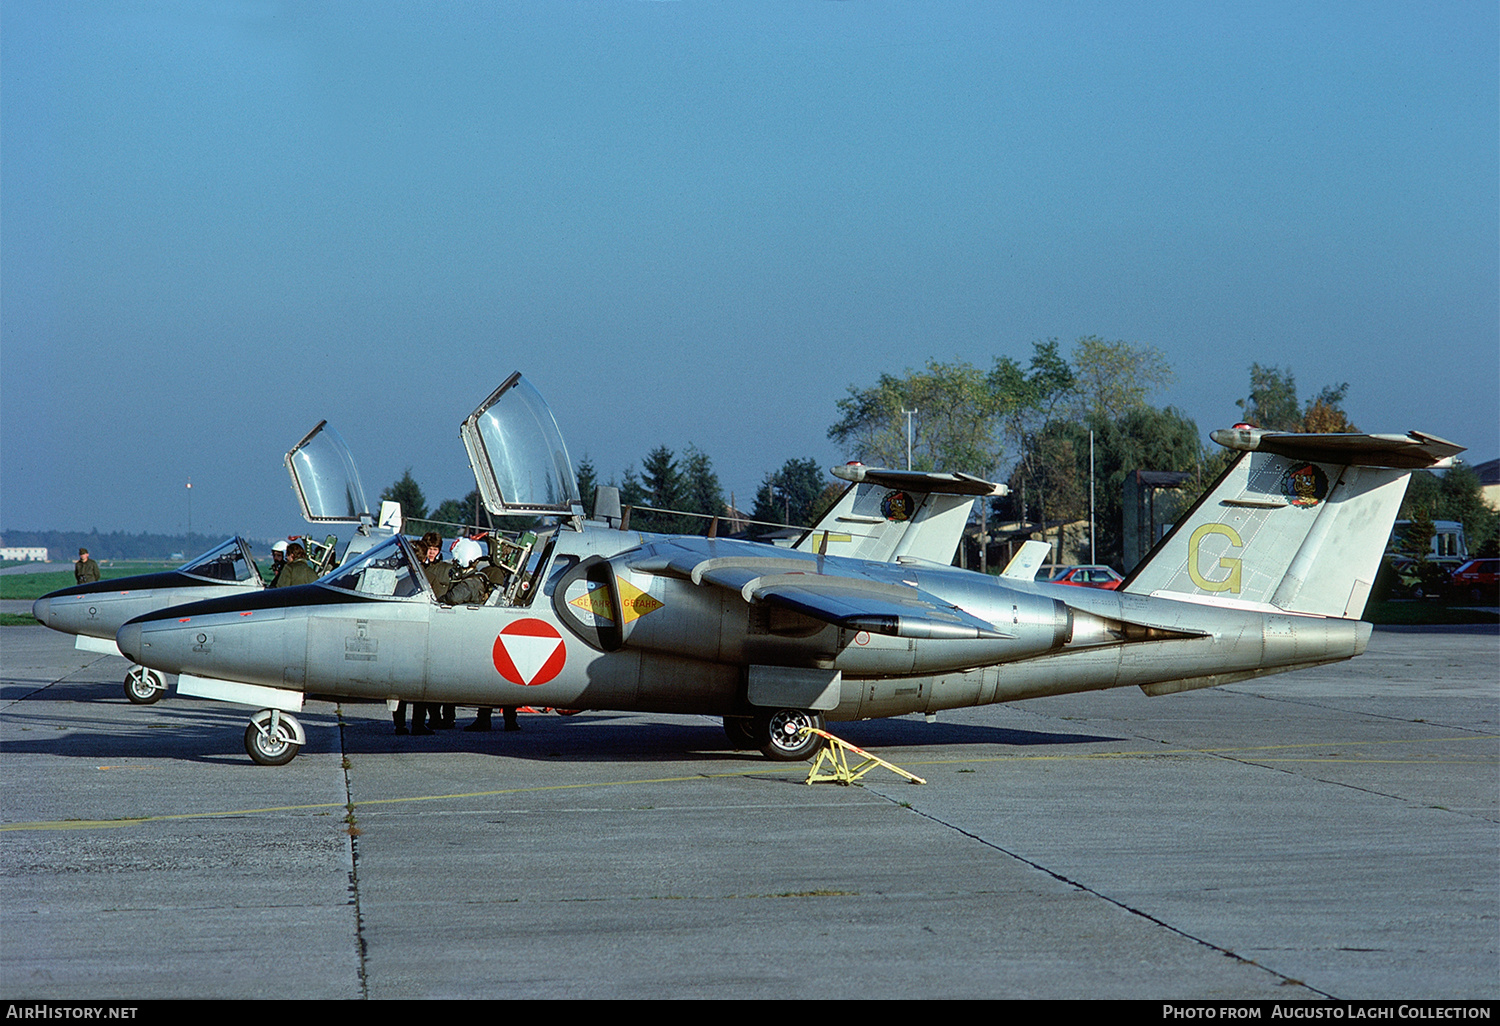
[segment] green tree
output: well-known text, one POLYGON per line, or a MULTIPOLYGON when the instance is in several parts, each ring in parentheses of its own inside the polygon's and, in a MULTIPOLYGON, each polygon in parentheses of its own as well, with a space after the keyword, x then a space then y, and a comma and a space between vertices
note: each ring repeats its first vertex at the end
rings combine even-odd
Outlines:
POLYGON ((1166 521, 1186 511, 1212 480, 1205 472, 1205 457, 1196 423, 1173 408, 1155 409, 1141 406, 1116 419, 1097 419, 1091 422, 1095 430, 1096 550, 1099 560, 1126 572, 1131 568, 1123 566, 1123 493, 1126 474, 1135 470, 1194 472, 1193 483, 1176 494, 1175 511, 1158 503, 1156 515, 1166 521))
POLYGON ((1462 522, 1469 552, 1473 554, 1485 549, 1500 531, 1500 514, 1488 507, 1483 500, 1480 480, 1476 472, 1467 464, 1457 463, 1443 474, 1438 490, 1434 519, 1453 520, 1462 522))
MULTIPOLYGON (((622 504, 631 506, 673 511, 682 510, 684 503, 684 484, 674 453, 662 444, 653 450, 645 457, 639 477, 632 468, 626 470, 620 487, 622 504)), ((695 519, 664 513, 633 510, 630 524, 633 529, 662 533, 692 533, 696 527, 695 519)))
POLYGON ((911 467, 920 470, 957 470, 986 475, 997 464, 1000 454, 995 432, 995 408, 986 374, 966 362, 947 364, 930 361, 924 371, 907 371, 903 377, 883 373, 874 386, 863 390, 850 385, 847 397, 836 402, 842 418, 828 430, 828 437, 841 445, 850 457, 877 467, 903 468, 907 466, 908 436, 907 410, 911 413, 911 467))
POLYGON ((1056 338, 1033 343, 1033 356, 1025 369, 1012 357, 997 357, 987 379, 991 408, 999 420, 1004 439, 1015 449, 1023 448, 1028 437, 1059 415, 1076 384, 1073 371, 1060 353, 1056 338))
MULTIPOLYGON (((683 509, 687 512, 697 513, 707 517, 721 516, 724 512, 725 500, 722 487, 708 455, 690 443, 684 452, 682 460, 682 479, 683 509)), ((706 531, 709 521, 698 523, 696 531, 706 531)))
POLYGON ((1049 519, 1047 493, 1066 473, 1060 470, 1054 473, 1049 465, 1056 455, 1051 449, 1055 440, 1043 441, 1040 436, 1049 424, 1061 419, 1076 385, 1072 370, 1062 356, 1056 339, 1033 343, 1033 355, 1028 367, 1024 369, 1010 357, 997 358, 989 380, 1005 439, 1018 456, 1011 480, 1011 489, 1016 493, 1012 506, 1019 519, 1036 521, 1049 519))
POLYGON ((470 525, 475 519, 473 505, 467 504, 462 500, 449 498, 440 503, 429 519, 419 524, 413 522, 409 527, 409 533, 417 533, 417 528, 436 530, 442 537, 449 538, 458 536, 462 525, 470 525))
POLYGON ((1325 386, 1318 395, 1308 400, 1300 430, 1311 433, 1345 433, 1358 432, 1358 428, 1351 423, 1342 407, 1349 386, 1347 382, 1335 386, 1325 386))
POLYGON ((586 514, 592 515, 594 503, 594 494, 598 486, 597 471, 589 455, 585 453, 577 468, 576 475, 579 494, 586 514))
POLYGON ((1438 506, 1442 483, 1438 475, 1428 470, 1415 470, 1409 477, 1405 494, 1397 516, 1401 520, 1416 520, 1421 514, 1432 518, 1438 506))
POLYGON ((384 490, 381 494, 381 501, 395 501, 400 502, 404 518, 408 521, 425 519, 428 511, 425 497, 420 487, 412 476, 411 468, 407 467, 402 477, 384 490))
POLYGON ((1290 369, 1284 372, 1277 368, 1251 364, 1251 389, 1249 399, 1236 400, 1246 421, 1268 430, 1317 433, 1353 432, 1359 430, 1348 419, 1342 405, 1347 394, 1348 383, 1326 386, 1316 395, 1308 399, 1305 406, 1299 406, 1294 378, 1290 369))
POLYGON ((1027 439, 1023 456, 1008 481, 1012 494, 1009 506, 1017 518, 1032 522, 1062 521, 1069 522, 1087 518, 1089 509, 1089 432, 1087 427, 1073 421, 1053 420, 1027 439))
POLYGON ((1073 381, 1069 412, 1074 421, 1083 422, 1089 417, 1118 417, 1130 410, 1148 405, 1150 395, 1173 382, 1174 374, 1164 355, 1155 347, 1118 341, 1106 341, 1096 336, 1085 336, 1075 341, 1072 362, 1073 381))
POLYGON ((1253 362, 1250 369, 1251 385, 1249 397, 1235 402, 1242 410, 1246 421, 1268 430, 1285 431, 1298 431, 1301 425, 1302 413, 1298 402, 1294 378, 1290 370, 1283 372, 1277 367, 1265 367, 1253 362))
POLYGON ((811 457, 804 459, 788 459, 779 470, 766 475, 757 493, 752 516, 754 520, 811 527, 828 507, 820 504, 826 501, 826 475, 817 460, 811 457))

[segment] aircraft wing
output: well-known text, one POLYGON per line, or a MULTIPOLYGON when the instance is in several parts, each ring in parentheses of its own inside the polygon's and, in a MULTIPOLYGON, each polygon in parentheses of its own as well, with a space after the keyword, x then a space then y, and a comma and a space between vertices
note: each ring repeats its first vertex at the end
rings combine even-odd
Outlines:
POLYGON ((769 602, 842 627, 909 638, 1002 639, 1013 636, 997 631, 992 625, 915 588, 860 579, 817 574, 795 573, 762 577, 748 583, 740 591, 749 593, 751 602, 769 602))
POLYGON ((824 560, 738 555, 705 558, 691 551, 630 562, 631 570, 683 578, 740 592, 746 602, 778 605, 844 628, 911 638, 1002 639, 1013 637, 991 624, 915 587, 893 584, 862 577, 823 572, 827 566, 824 560))

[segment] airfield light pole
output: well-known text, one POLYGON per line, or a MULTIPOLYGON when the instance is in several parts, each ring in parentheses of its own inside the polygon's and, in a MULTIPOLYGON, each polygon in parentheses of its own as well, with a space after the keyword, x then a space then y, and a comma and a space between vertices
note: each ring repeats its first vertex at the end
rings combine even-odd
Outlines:
POLYGON ((191 524, 191 505, 192 485, 190 477, 186 483, 187 495, 187 527, 188 547, 191 548, 191 539, 192 535, 191 524))
POLYGON ((912 415, 919 411, 915 409, 909 410, 903 409, 907 419, 907 455, 906 468, 909 472, 912 467, 912 415))
POLYGON ((1094 431, 1090 429, 1090 565, 1097 565, 1095 546, 1095 474, 1094 451, 1094 431))

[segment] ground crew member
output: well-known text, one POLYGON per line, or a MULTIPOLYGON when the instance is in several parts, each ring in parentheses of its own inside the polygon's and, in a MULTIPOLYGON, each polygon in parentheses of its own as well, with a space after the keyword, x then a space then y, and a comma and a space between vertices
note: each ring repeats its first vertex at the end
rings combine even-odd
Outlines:
POLYGON ((92 559, 86 548, 79 548, 79 558, 75 564, 75 580, 77 584, 82 584, 100 581, 100 570, 97 562, 92 559))
POLYGON ((320 576, 306 557, 306 551, 299 542, 292 542, 287 549, 287 562, 272 587, 290 587, 313 583, 320 576))

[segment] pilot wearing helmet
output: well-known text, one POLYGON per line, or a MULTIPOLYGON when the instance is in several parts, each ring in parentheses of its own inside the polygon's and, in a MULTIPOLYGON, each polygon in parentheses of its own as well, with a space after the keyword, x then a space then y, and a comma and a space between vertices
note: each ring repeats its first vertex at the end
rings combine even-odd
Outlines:
POLYGON ((272 575, 267 587, 272 588, 278 587, 279 578, 286 565, 286 554, 289 543, 285 540, 278 540, 272 547, 271 553, 272 563, 272 575))
POLYGON ((483 603, 489 594, 489 581, 475 566, 484 553, 481 546, 473 540, 462 538, 453 543, 452 552, 454 567, 452 574, 454 582, 445 595, 440 598, 443 603, 451 605, 478 605, 483 603))

